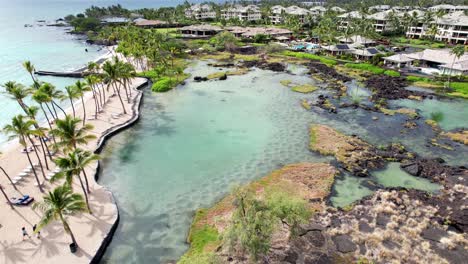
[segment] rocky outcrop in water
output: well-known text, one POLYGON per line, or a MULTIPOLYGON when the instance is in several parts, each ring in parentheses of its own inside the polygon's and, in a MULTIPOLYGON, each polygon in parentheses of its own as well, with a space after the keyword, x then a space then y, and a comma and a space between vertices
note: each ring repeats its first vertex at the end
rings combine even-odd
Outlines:
POLYGON ((408 85, 407 81, 403 78, 399 77, 393 77, 385 75, 374 75, 369 78, 365 82, 367 87, 371 88, 373 91, 372 100, 376 101, 382 98, 390 100, 403 99, 411 97, 412 98, 424 98, 428 95, 422 92, 412 91, 405 89, 408 85))
POLYGON ((311 74, 319 74, 325 77, 321 79, 328 79, 332 78, 339 81, 344 82, 351 81, 352 79, 346 76, 339 73, 333 68, 329 67, 324 64, 317 62, 312 62, 307 65, 311 74))
POLYGON ((265 60, 252 60, 250 61, 244 61, 239 64, 241 65, 239 66, 248 68, 257 67, 264 70, 269 70, 277 72, 282 72, 286 71, 286 65, 278 62, 269 62, 265 60))

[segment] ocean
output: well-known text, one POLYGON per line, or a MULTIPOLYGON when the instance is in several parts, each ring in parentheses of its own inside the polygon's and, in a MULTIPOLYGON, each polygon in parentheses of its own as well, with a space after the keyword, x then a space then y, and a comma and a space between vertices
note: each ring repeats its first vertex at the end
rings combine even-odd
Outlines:
MULTIPOLYGON (((67 34, 67 28, 62 28, 42 26, 36 21, 41 20, 52 21, 70 14, 80 13, 92 5, 99 6, 106 6, 118 4, 130 9, 150 7, 173 6, 184 2, 180 0, 140 0, 136 1, 128 0, 120 1, 112 0, 0 0, 0 84, 10 81, 15 81, 30 86, 32 82, 27 72, 22 67, 23 61, 30 60, 37 70, 72 70, 82 67, 88 62, 98 58, 107 52, 105 48, 86 44, 83 37, 67 34), (25 27, 24 24, 30 24, 34 27, 25 27)), ((22 113, 16 102, 8 98, 4 94, 0 94, 0 100, 2 107, 0 114, 0 129, 9 122, 14 115, 22 113)), ((69 78, 40 77, 40 80, 50 82, 60 89, 75 82, 77 79, 69 78)), ((0 134, 0 142, 4 144, 6 137, 0 134)), ((201 2, 199 0, 189 2, 201 2)), ((63 102, 66 107, 67 102, 63 102)))

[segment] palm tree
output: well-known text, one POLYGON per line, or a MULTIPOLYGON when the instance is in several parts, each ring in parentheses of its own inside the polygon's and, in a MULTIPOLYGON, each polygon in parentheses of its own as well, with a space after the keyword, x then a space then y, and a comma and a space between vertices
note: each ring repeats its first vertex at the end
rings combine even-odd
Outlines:
POLYGON ((55 86, 52 85, 52 84, 45 82, 40 85, 39 90, 43 92, 48 95, 51 101, 52 107, 54 111, 57 118, 58 118, 58 115, 56 111, 55 106, 56 106, 61 110, 65 117, 66 113, 54 100, 55 99, 59 99, 59 100, 63 99, 63 93, 60 91, 56 90, 55 86))
POLYGON ((69 234, 72 240, 72 243, 78 247, 75 237, 65 217, 65 216, 80 213, 86 212, 86 205, 81 195, 73 193, 70 187, 66 185, 56 187, 53 191, 48 193, 48 195, 44 196, 44 201, 33 205, 33 209, 40 209, 43 213, 42 219, 41 219, 35 232, 39 232, 42 228, 54 221, 60 220, 64 227, 65 232, 69 234))
POLYGON ((0 186, 0 190, 4 196, 7 201, 8 204, 10 205, 11 209, 14 209, 13 205, 11 201, 5 191, 3 186, 1 184, 0 186))
MULTIPOLYGON (((456 60, 457 60, 464 55, 465 51, 465 49, 463 45, 456 45, 455 48, 454 46, 450 52, 451 55, 455 55, 454 56, 451 66, 451 70, 452 70, 456 60)), ((450 71, 448 75, 447 88, 451 87, 450 86, 450 81, 451 73, 450 71)))
POLYGON ((85 92, 91 91, 91 87, 86 84, 85 82, 81 82, 79 79, 75 84, 74 86, 78 94, 81 98, 81 100, 83 108, 83 126, 85 125, 86 115, 86 110, 85 106, 84 97, 85 92))
POLYGON ((78 125, 81 121, 79 118, 74 118, 68 115, 63 119, 58 119, 56 122, 56 128, 51 130, 51 134, 56 136, 60 140, 57 143, 57 147, 63 148, 64 152, 67 152, 71 150, 76 149, 78 145, 87 144, 89 140, 95 139, 96 137, 95 135, 87 134, 94 128, 91 124, 87 124, 79 128, 78 125))
POLYGON ((66 93, 66 97, 63 97, 69 99, 72 108, 73 116, 74 117, 76 117, 76 113, 74 105, 73 99, 78 99, 80 96, 78 91, 74 85, 70 86, 66 86, 65 89, 66 93))
POLYGON ((108 83, 108 87, 111 86, 113 87, 115 91, 117 91, 118 96, 121 103, 124 114, 126 114, 127 113, 120 93, 120 86, 118 85, 120 77, 121 77, 119 71, 119 64, 120 62, 117 57, 114 57, 113 63, 106 61, 103 66, 104 76, 104 81, 108 83))
POLYGON ((93 93, 93 96, 95 104, 95 119, 97 119, 98 112, 100 111, 99 99, 100 100, 101 100, 99 89, 96 89, 96 86, 98 82, 97 76, 91 75, 85 77, 86 83, 91 89, 93 93))
POLYGON ((12 118, 12 123, 7 125, 3 128, 3 132, 10 135, 10 139, 17 138, 19 139, 19 143, 26 149, 26 153, 27 157, 36 179, 36 181, 41 192, 43 192, 43 189, 30 156, 27 150, 27 144, 26 139, 31 132, 30 131, 31 127, 35 124, 33 120, 24 120, 24 116, 18 115, 12 118))
POLYGON ((15 184, 13 182, 10 176, 9 175, 2 166, 0 166, 0 170, 2 171, 9 181, 13 186, 15 189, 16 191, 17 189, 17 188, 15 184))
POLYGON ((89 187, 89 183, 84 169, 94 161, 99 159, 99 156, 87 151, 80 149, 76 149, 72 152, 68 153, 68 155, 64 157, 58 158, 55 162, 61 171, 54 175, 51 180, 53 182, 59 179, 65 178, 67 183, 71 186, 75 175, 79 179, 84 195, 85 195, 86 203, 91 214, 89 206, 88 194, 91 192, 89 187), (86 186, 86 190, 80 175, 82 172, 85 179, 86 186))
MULTIPOLYGON (((39 137, 39 139, 44 157, 45 165, 46 163, 46 168, 49 169, 48 163, 47 161, 46 150, 48 154, 50 159, 52 159, 51 154, 47 145, 46 142, 43 142, 43 138, 45 137, 45 128, 42 128, 37 124, 36 117, 39 108, 35 106, 32 106, 27 109, 27 113, 26 113, 35 123, 35 130, 31 130, 31 134, 33 134, 37 137, 39 137), (45 148, 44 146, 45 143, 45 148)), ((38 155, 36 145, 35 147, 34 143, 30 137, 31 142, 33 146, 36 151, 37 156, 38 155)))
POLYGON ((37 83, 37 81, 34 76, 35 68, 33 64, 29 61, 25 61, 24 63, 23 61, 23 66, 30 75, 32 80, 33 80, 33 83, 37 83))
POLYGON ((10 81, 2 85, 5 89, 5 93, 12 99, 16 100, 17 102, 23 110, 24 111, 26 112, 28 107, 24 102, 24 99, 28 96, 30 91, 24 85, 17 83, 13 81, 10 81))

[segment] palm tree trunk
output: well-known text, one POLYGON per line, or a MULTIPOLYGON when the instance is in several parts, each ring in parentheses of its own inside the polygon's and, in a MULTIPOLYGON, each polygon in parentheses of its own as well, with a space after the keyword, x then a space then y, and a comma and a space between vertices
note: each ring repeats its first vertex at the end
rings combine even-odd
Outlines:
POLYGON ((82 186, 82 190, 84 194, 87 207, 88 210, 91 215, 92 213, 90 208, 88 194, 86 190, 82 180, 80 174, 77 174, 78 178, 80 182, 81 188, 82 186))
MULTIPOLYGON (((43 193, 44 191, 38 177, 35 167, 34 167, 28 151, 27 150, 27 149, 26 150, 26 154, 31 167, 35 176, 36 181, 41 192, 43 193)), ((22 136, 24 142, 26 142, 24 136, 22 136)), ((28 148, 27 147, 27 146, 24 147, 28 148)))
POLYGON ((76 241, 75 237, 68 223, 64 218, 62 214, 60 212, 60 218, 64 227, 65 231, 70 234, 71 240, 72 238, 72 243, 78 247, 78 245, 76 241))
POLYGON ((86 111, 84 99, 82 94, 81 96, 81 98, 83 109, 83 126, 85 125, 86 119, 86 111))
POLYGON ((89 181, 88 183, 87 175, 84 168, 83 170, 82 168, 82 170, 84 177, 86 185, 87 191, 89 193, 91 193, 89 186, 89 181))
MULTIPOLYGON (((38 160, 39 165, 41 169, 41 170, 44 180, 48 180, 46 178, 44 169, 39 155, 36 147, 34 144, 33 140, 32 140, 29 135, 28 138, 32 145, 35 151, 34 151, 38 160)), ((27 150, 26 152, 28 153, 27 150)))
POLYGON ((14 209, 13 205, 10 200, 3 188, 4 187, 0 186, 0 189, 2 193, 7 201, 8 204, 10 205, 11 209, 14 209))
POLYGON ((97 119, 98 111, 98 107, 99 109, 98 103, 97 94, 94 88, 94 87, 91 86, 92 91, 93 95, 93 97, 95 105, 95 119, 97 119))
MULTIPOLYGON (((44 116, 45 116, 50 129, 51 130, 52 130, 52 126, 49 119, 47 114, 44 108, 42 103, 40 103, 40 106, 43 112, 44 116)), ((55 145, 56 143, 55 136, 53 135, 52 134, 52 138, 54 142, 55 145)))
POLYGON ((73 100, 70 96, 69 100, 70 98, 71 108, 72 106, 73 117, 75 118, 76 117, 76 113, 73 102, 73 100))
POLYGON ((54 119, 58 118, 59 117, 55 115, 54 117, 54 114, 51 109, 47 103, 45 103, 46 106, 49 112, 53 119, 54 119))
POLYGON ((54 112, 57 119, 60 117, 58 115, 53 101, 51 101, 52 108, 54 112))
MULTIPOLYGON (((49 170, 48 162, 47 161, 47 157, 46 150, 45 150, 43 141, 42 137, 39 137, 39 139, 41 146, 44 158, 44 159, 46 166, 47 170, 49 170)), ((50 157, 50 152, 48 153, 49 155, 49 159, 50 157)))
POLYGON ((127 114, 122 98, 120 93, 120 89, 118 87, 117 90, 118 96, 122 106, 122 108, 124 112, 124 114, 127 114))
POLYGON ((444 89, 447 88, 447 90, 450 86, 451 73, 450 75, 451 71, 452 73, 453 66, 455 62, 456 58, 456 56, 455 56, 452 62, 450 72, 448 74, 447 87, 444 87, 444 89))
POLYGON ((67 115, 63 108, 61 107, 56 103, 54 102, 56 101, 52 101, 52 103, 56 105, 62 112, 64 115, 64 117, 67 115))
POLYGON ((7 173, 2 166, 0 166, 0 170, 2 170, 2 171, 8 179, 15 189, 16 191, 17 189, 17 188, 15 184, 13 182, 10 177, 7 173))

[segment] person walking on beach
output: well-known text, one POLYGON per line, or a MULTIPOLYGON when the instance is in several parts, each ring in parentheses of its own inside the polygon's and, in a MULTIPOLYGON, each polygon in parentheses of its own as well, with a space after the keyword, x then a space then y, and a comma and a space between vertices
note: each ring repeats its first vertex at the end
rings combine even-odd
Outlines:
MULTIPOLYGON (((37 224, 36 223, 33 227, 33 234, 35 232, 37 228, 37 224)), ((41 239, 41 234, 39 230, 37 233, 37 238, 40 239, 41 239)))
POLYGON ((22 227, 23 242, 26 236, 30 239, 31 239, 31 237, 27 232, 25 227, 22 227))

